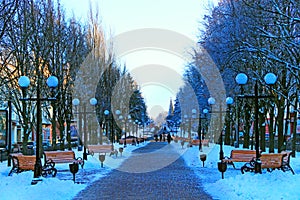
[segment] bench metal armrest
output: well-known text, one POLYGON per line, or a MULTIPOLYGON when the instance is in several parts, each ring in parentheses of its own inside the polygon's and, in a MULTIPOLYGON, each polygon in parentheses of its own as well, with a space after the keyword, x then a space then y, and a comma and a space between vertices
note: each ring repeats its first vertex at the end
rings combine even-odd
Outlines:
POLYGON ((225 155, 223 159, 230 160, 231 160, 231 157, 226 156, 225 155))
POLYGON ((80 161, 78 163, 80 164, 82 169, 83 169, 84 163, 84 159, 80 157, 75 158, 76 161, 80 161))
POLYGON ((47 161, 42 168, 42 176, 45 177, 48 175, 52 175, 52 177, 55 177, 57 173, 57 169, 55 167, 55 163, 50 159, 51 160, 47 160, 47 161))

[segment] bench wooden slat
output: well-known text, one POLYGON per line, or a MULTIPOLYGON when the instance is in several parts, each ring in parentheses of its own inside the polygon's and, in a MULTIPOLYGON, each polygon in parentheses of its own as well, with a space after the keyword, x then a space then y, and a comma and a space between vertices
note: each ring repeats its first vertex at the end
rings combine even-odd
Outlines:
POLYGON ((34 170, 34 166, 36 161, 36 156, 29 156, 21 155, 23 156, 19 156, 17 157, 18 161, 18 166, 20 170, 34 170))
POLYGON ((260 158, 262 165, 262 169, 270 168, 271 169, 281 168, 283 160, 283 157, 284 155, 280 153, 272 153, 268 154, 262 154, 260 158))

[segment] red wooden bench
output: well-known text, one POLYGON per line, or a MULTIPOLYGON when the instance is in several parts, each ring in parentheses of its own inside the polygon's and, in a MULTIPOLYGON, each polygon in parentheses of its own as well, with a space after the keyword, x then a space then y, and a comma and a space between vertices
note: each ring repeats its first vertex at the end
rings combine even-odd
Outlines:
MULTIPOLYGON (((20 153, 13 153, 15 154, 10 154, 10 156, 12 159, 12 163, 13 165, 11 170, 8 175, 10 176, 13 172, 18 174, 24 171, 34 171, 36 160, 36 156, 32 155, 24 155, 20 153)), ((45 177, 48 175, 52 175, 52 177, 55 177, 57 172, 57 170, 55 169, 53 164, 44 164, 46 165, 42 166, 42 176, 45 177)))
POLYGON ((93 155, 92 156, 96 153, 110 153, 114 150, 114 146, 112 145, 88 145, 88 150, 89 154, 93 155))
POLYGON ((75 158, 75 153, 72 151, 44 151, 44 159, 45 163, 47 163, 52 162, 56 164, 65 163, 76 163, 80 164, 83 169, 84 164, 84 160, 81 157, 75 158))
MULTIPOLYGON (((203 146, 209 146, 209 140, 208 139, 205 139, 201 140, 202 147, 203 146)), ((193 144, 191 145, 198 146, 199 146, 199 139, 193 139, 191 143, 193 144)))
POLYGON ((231 153, 230 157, 225 156, 225 157, 222 161, 228 164, 234 165, 233 166, 235 170, 235 168, 234 162, 249 162, 254 158, 256 157, 256 151, 254 150, 242 150, 236 149, 238 150, 232 150, 231 153))
MULTIPOLYGON (((284 154, 278 153, 264 153, 266 154, 261 154, 260 159, 261 165, 261 169, 267 169, 268 172, 270 172, 276 169, 282 169, 283 164, 283 160, 284 154)), ((255 158, 249 162, 244 165, 241 169, 241 171, 242 173, 247 172, 253 172, 255 169, 255 162, 256 164, 255 158)))

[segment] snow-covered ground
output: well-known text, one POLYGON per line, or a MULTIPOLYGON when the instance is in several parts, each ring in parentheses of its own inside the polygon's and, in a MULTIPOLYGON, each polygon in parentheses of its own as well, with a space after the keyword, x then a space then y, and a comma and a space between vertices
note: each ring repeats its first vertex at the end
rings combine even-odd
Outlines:
MULTIPOLYGON (((188 148, 182 155, 187 165, 192 168, 202 181, 205 190, 216 199, 269 199, 275 200, 288 199, 300 199, 300 191, 297 187, 300 182, 300 165, 299 152, 296 157, 291 159, 291 164, 296 174, 294 175, 290 172, 284 172, 276 170, 271 173, 263 171, 263 174, 246 173, 242 175, 240 171, 232 168, 232 166, 228 166, 224 179, 221 179, 221 173, 217 170, 217 165, 219 154, 219 145, 211 145, 211 148, 204 147, 202 154, 207 154, 207 159, 203 168, 199 158, 200 154, 197 147, 188 148)), ((56 166, 59 171, 57 177, 53 178, 45 178, 36 185, 31 185, 31 181, 33 176, 33 172, 25 172, 18 174, 14 174, 11 176, 7 176, 11 168, 7 166, 7 162, 0 163, 0 200, 13 200, 18 199, 26 200, 45 199, 43 200, 52 199, 60 200, 72 199, 78 192, 86 187, 88 183, 107 175, 113 169, 118 167, 126 158, 130 157, 132 150, 141 147, 147 143, 143 143, 138 146, 128 146, 124 151, 122 156, 114 157, 106 156, 103 169, 97 157, 88 156, 88 160, 85 164, 84 169, 80 169, 76 179, 81 184, 73 184, 72 175, 68 170, 69 168, 68 164, 60 164, 56 166), (84 179, 81 179, 80 173, 85 174, 84 179)), ((224 146, 224 154, 229 156, 232 147, 228 146, 224 146)), ((173 143, 171 144, 181 152, 183 152, 179 143, 173 143)), ((75 151, 77 156, 82 156, 82 152, 75 151)), ((238 163, 236 167, 242 167, 238 163)))
MULTIPOLYGON (((200 177, 205 180, 204 185, 204 189, 216 199, 237 200, 243 199, 244 200, 255 200, 259 199, 268 200, 293 200, 300 199, 300 190, 298 189, 300 181, 300 153, 296 152, 296 158, 291 158, 291 166, 295 172, 295 176, 290 171, 284 172, 280 170, 276 170, 270 173, 265 170, 263 170, 262 174, 258 174, 246 172, 245 174, 241 174, 241 170, 233 169, 232 165, 227 166, 227 170, 224 174, 224 179, 221 178, 221 174, 217 168, 217 164, 219 156, 219 145, 216 145, 210 149, 202 149, 207 152, 207 158, 204 167, 201 171, 202 165, 199 165, 199 152, 197 148, 191 148, 183 155, 186 162, 196 173, 200 177)), ((224 146, 224 155, 230 156, 230 151, 235 148, 229 146, 224 146)), ((236 168, 241 168, 244 163, 235 163, 236 168)))

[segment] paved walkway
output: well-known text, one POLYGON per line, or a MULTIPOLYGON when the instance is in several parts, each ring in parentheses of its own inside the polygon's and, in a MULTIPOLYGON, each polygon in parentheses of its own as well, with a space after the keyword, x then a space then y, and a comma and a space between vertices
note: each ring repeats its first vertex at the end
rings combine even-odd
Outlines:
POLYGON ((186 166, 183 159, 179 155, 172 147, 173 146, 166 143, 161 143, 150 143, 146 146, 138 149, 133 152, 132 156, 125 161, 120 168, 111 172, 106 176, 94 182, 84 190, 77 194, 74 200, 78 200, 87 199, 91 200, 96 199, 103 199, 118 200, 116 199, 130 200, 149 199, 153 200, 176 199, 184 199, 188 200, 199 199, 203 200, 208 199, 212 199, 209 195, 204 192, 201 186, 201 180, 195 175, 193 171, 186 166))

